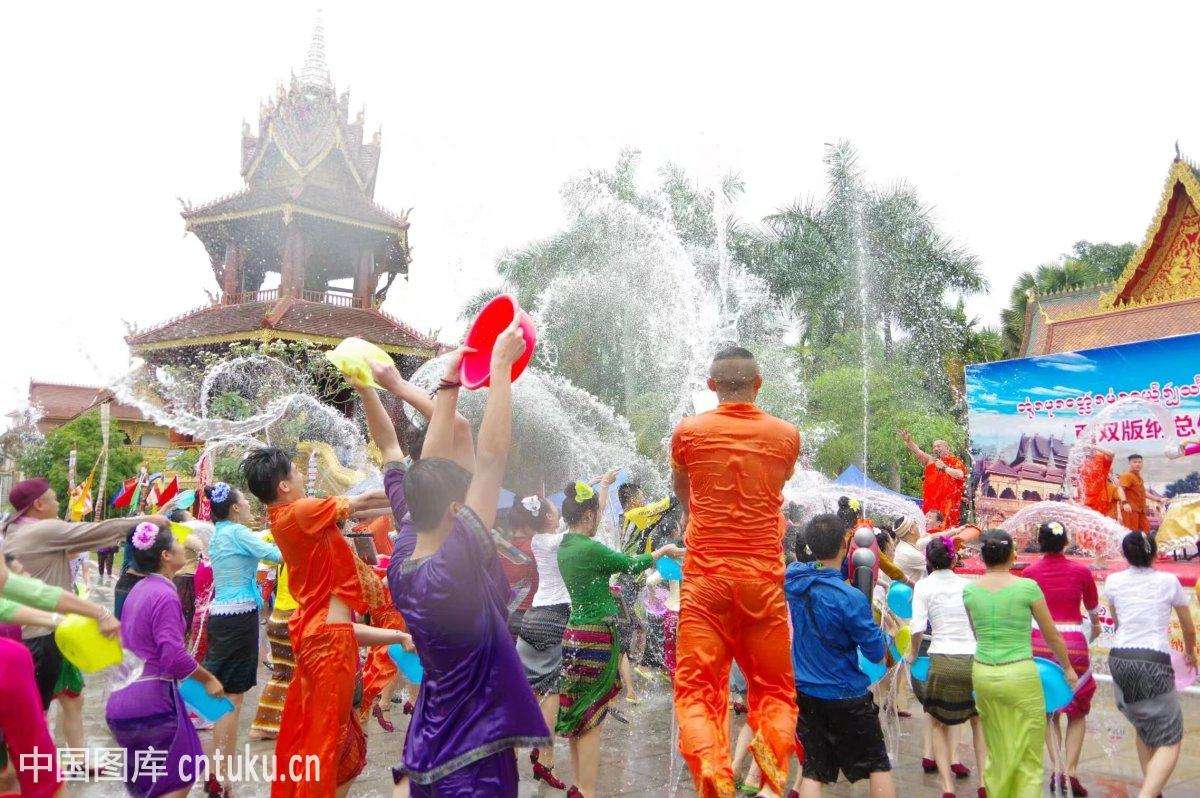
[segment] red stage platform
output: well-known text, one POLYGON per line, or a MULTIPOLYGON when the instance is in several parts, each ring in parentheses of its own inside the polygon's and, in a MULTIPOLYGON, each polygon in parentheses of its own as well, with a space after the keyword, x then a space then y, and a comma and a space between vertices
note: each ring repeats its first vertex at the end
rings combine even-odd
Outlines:
MULTIPOLYGON (((1176 575, 1186 588, 1194 588, 1200 575, 1200 560, 1196 559, 1186 562, 1160 558, 1154 566, 1158 569, 1176 575)), ((1107 560, 1105 570, 1094 570, 1097 582, 1103 582, 1107 575, 1124 569, 1129 566, 1122 557, 1107 560)), ((980 575, 986 570, 982 562, 978 557, 973 557, 955 570, 965 575, 980 575)), ((1018 563, 1033 564, 1043 555, 1038 554, 1022 554, 1017 557, 1018 563)), ((1090 566, 1093 561, 1091 557, 1070 557, 1074 561, 1090 566)))

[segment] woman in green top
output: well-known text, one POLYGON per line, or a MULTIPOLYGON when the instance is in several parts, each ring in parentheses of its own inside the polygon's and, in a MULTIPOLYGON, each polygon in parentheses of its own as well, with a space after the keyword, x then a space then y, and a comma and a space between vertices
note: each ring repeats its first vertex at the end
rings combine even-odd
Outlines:
POLYGON ((609 548, 595 539, 614 473, 610 472, 602 479, 598 497, 590 484, 578 482, 566 487, 561 514, 568 527, 559 548, 557 557, 562 578, 571 599, 572 611, 563 636, 563 668, 556 733, 569 739, 576 784, 567 795, 594 797, 599 761, 600 728, 608 707, 621 690, 618 675, 619 648, 615 633, 615 621, 620 611, 610 589, 610 576, 620 573, 638 573, 652 566, 659 557, 666 555, 682 556, 683 550, 678 546, 666 545, 649 554, 631 557, 609 548))
MULTIPOLYGON (((990 530, 982 536, 982 557, 988 571, 964 590, 963 599, 977 642, 972 678, 987 749, 982 780, 988 795, 1009 798, 1032 798, 1042 795, 1043 764, 1042 753, 1046 725, 1045 704, 1039 676, 1032 658, 1031 621, 1036 621, 1044 639, 1060 664, 1069 662, 1065 643, 1053 621, 1039 585, 1033 581, 1010 573, 1016 552, 1011 535, 1001 530, 990 530)), ((1069 666, 1063 672, 1073 691, 1079 678, 1069 666)))

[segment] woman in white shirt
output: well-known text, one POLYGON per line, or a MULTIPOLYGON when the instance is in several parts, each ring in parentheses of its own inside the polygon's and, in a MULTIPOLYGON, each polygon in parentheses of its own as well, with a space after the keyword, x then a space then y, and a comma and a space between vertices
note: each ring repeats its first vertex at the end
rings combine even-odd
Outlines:
POLYGON ((1136 742, 1144 779, 1139 796, 1145 798, 1161 794, 1178 761, 1183 733, 1183 719, 1178 695, 1175 689, 1168 629, 1172 609, 1176 613, 1182 631, 1186 663, 1196 668, 1195 631, 1185 592, 1177 576, 1153 569, 1157 545, 1153 539, 1141 532, 1129 532, 1122 541, 1122 552, 1131 567, 1107 577, 1103 591, 1116 627, 1115 640, 1108 659, 1117 706, 1138 732, 1136 742))
POLYGON ((963 600, 963 591, 969 581, 953 572, 956 545, 950 537, 935 537, 928 541, 925 551, 928 575, 917 583, 914 589, 911 628, 914 633, 908 658, 910 665, 915 658, 927 624, 931 627, 931 643, 928 650, 930 668, 924 683, 914 681, 914 690, 929 716, 933 739, 933 751, 945 795, 953 796, 955 772, 951 767, 953 754, 951 727, 970 721, 977 763, 985 762, 985 744, 973 697, 972 668, 976 642, 963 600))
MULTIPOLYGON (((562 638, 570 613, 570 598, 558 566, 558 549, 567 530, 559 528, 559 515, 553 504, 541 496, 528 496, 513 505, 511 514, 526 516, 520 519, 527 527, 542 530, 531 538, 530 547, 538 572, 538 586, 530 607, 523 617, 517 638, 516 648, 532 690, 538 698, 543 716, 553 735, 559 707, 559 680, 562 661, 562 638)), ((562 790, 567 786, 553 774, 553 742, 548 750, 550 762, 539 762, 540 750, 535 748, 530 754, 535 780, 543 780, 552 788, 562 790)))
POLYGON ((892 560, 904 573, 906 578, 914 585, 926 576, 927 570, 926 558, 918 546, 920 531, 916 522, 910 518, 898 517, 894 523, 892 531, 897 540, 892 560))

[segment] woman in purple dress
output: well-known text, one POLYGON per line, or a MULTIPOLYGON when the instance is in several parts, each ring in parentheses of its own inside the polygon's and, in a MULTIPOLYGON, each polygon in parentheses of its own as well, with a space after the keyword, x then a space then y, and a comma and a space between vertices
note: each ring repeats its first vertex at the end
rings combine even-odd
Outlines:
POLYGON ((122 646, 145 661, 141 677, 109 696, 105 718, 115 739, 126 751, 126 783, 129 794, 143 798, 162 796, 183 797, 203 772, 203 748, 180 695, 177 682, 190 676, 200 681, 211 696, 223 696, 222 684, 196 662, 186 649, 182 606, 171 577, 186 563, 186 554, 169 527, 142 521, 130 532, 128 551, 132 551, 133 567, 146 576, 133 587, 124 603, 121 630, 122 646))
MULTIPOLYGON (((394 427, 373 389, 358 385, 371 435, 386 461, 384 481, 400 534, 387 572, 394 604, 405 619, 425 672, 407 734, 400 766, 395 769, 397 784, 407 779, 412 797, 508 798, 517 796, 516 748, 545 746, 550 734, 526 678, 507 625, 508 581, 500 565, 491 532, 510 445, 511 367, 525 346, 515 325, 500 335, 492 351, 491 387, 481 427, 474 474, 450 458, 455 454, 454 418, 458 392, 457 371, 461 350, 451 360, 439 389, 420 460, 405 472, 394 427)), ((385 386, 393 383, 394 375, 379 372, 375 379, 385 386)))

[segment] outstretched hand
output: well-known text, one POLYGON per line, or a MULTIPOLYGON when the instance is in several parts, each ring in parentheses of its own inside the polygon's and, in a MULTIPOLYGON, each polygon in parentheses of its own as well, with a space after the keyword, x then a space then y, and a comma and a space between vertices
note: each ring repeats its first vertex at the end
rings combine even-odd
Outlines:
POLYGON ((681 559, 685 556, 686 552, 684 548, 674 544, 666 544, 653 552, 652 555, 656 561, 663 556, 671 557, 677 559, 681 559))
POLYGON ((611 486, 614 482, 621 468, 614 468, 603 475, 600 479, 600 485, 603 487, 611 486))
POLYGON ((898 432, 899 437, 907 444, 911 444, 913 441, 910 432, 906 429, 901 428, 898 432))

